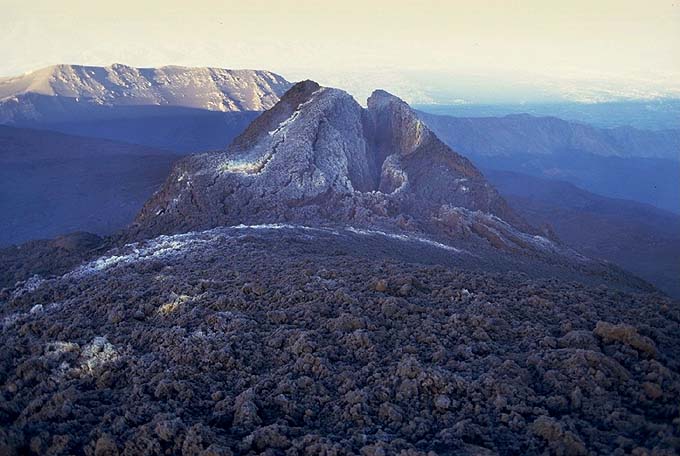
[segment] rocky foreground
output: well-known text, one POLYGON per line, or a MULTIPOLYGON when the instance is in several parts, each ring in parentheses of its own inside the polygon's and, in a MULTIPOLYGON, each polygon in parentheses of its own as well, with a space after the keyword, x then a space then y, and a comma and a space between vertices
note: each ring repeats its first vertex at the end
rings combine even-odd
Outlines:
POLYGON ((121 248, 59 277, 45 280, 38 277, 0 293, 0 454, 57 454, 318 455, 601 454, 672 455, 680 448, 680 305, 657 294, 627 292, 517 273, 480 272, 470 265, 471 254, 422 239, 393 236, 367 231, 271 227, 258 229, 218 229, 202 233, 167 236, 121 248))

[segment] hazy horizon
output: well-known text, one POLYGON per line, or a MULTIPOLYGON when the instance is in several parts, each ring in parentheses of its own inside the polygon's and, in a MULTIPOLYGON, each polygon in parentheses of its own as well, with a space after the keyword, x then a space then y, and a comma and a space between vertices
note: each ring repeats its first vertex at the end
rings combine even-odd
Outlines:
POLYGON ((116 62, 141 67, 173 65, 268 69, 292 80, 311 78, 323 84, 346 88, 361 99, 377 86, 399 93, 411 103, 578 101, 589 102, 626 99, 649 99, 680 96, 680 6, 669 2, 602 1, 593 6, 583 0, 555 6, 532 0, 523 1, 509 9, 505 2, 484 1, 473 4, 431 0, 423 2, 364 2, 256 1, 247 3, 201 0, 188 7, 177 1, 136 2, 121 0, 114 7, 97 8, 78 0, 61 2, 5 0, 0 19, 0 38, 6 45, 0 68, 0 76, 13 76, 53 64, 62 63, 105 66, 116 62))

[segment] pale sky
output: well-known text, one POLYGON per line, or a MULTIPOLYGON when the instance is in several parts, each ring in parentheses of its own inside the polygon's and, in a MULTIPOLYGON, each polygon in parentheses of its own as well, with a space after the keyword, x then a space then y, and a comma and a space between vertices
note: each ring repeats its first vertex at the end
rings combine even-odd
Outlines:
POLYGON ((680 97, 680 0, 637 0, 411 1, 355 0, 333 1, 116 0, 107 2, 72 0, 0 0, 0 75, 11 76, 56 63, 103 65, 118 63, 147 67, 174 64, 178 65, 270 69, 292 80, 311 78, 325 84, 339 86, 359 94, 378 86, 390 89, 415 102, 440 99, 470 101, 507 97, 525 101, 552 97, 587 100, 668 96, 680 97))

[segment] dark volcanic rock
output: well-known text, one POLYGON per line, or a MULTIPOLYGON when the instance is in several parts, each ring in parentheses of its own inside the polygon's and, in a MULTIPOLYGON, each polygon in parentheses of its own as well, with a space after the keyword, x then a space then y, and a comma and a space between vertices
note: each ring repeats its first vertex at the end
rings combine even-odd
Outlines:
POLYGON ((0 249, 0 289, 7 287, 13 287, 17 282, 24 281, 35 275, 47 276, 64 274, 82 262, 104 252, 106 247, 110 245, 108 240, 90 233, 78 232, 57 237, 52 240, 44 240, 32 241, 16 246, 0 249))
MULTIPOLYGON (((642 281, 579 255, 537 234, 516 217, 473 165, 441 143, 401 100, 378 90, 363 109, 346 93, 307 81, 294 86, 277 105, 257 119, 225 152, 193 156, 179 163, 164 186, 145 207, 134 226, 118 240, 143 239, 126 245, 101 241, 110 251, 57 277, 34 277, 0 292, 0 436, 1 454, 365 455, 592 454, 673 454, 680 445, 677 423, 680 388, 680 310, 677 303, 651 291, 642 281)), ((85 259, 100 247, 99 239, 83 237, 37 245, 31 260, 45 247, 85 259)))
POLYGON ((59 278, 30 282, 0 297, 0 454, 141 454, 334 455, 625 454, 674 455, 680 446, 677 423, 680 388, 680 310, 678 303, 654 294, 625 293, 602 286, 595 288, 557 279, 541 280, 527 274, 482 272, 471 267, 474 257, 452 253, 447 247, 416 239, 325 229, 271 227, 265 228, 219 228, 211 231, 161 237, 118 249, 59 278))

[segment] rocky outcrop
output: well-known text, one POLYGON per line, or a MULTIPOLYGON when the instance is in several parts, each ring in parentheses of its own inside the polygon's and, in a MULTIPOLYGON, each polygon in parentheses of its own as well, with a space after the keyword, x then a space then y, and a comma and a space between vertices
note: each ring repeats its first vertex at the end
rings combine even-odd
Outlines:
POLYGON ((521 233, 538 234, 512 212, 495 190, 469 161, 446 146, 424 125, 406 103, 384 91, 373 92, 364 110, 349 94, 337 89, 321 87, 313 81, 304 81, 291 88, 274 107, 261 115, 224 152, 203 154, 186 158, 176 166, 162 189, 147 203, 128 233, 130 238, 146 238, 160 234, 174 233, 225 225, 296 222, 313 225, 339 223, 362 227, 385 227, 459 239, 463 237, 500 238, 496 244, 507 244, 503 232, 518 231, 512 236, 519 238, 521 233), (500 231, 489 224, 507 227, 500 231))

